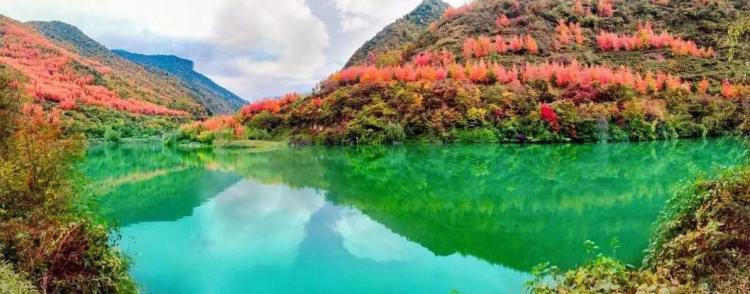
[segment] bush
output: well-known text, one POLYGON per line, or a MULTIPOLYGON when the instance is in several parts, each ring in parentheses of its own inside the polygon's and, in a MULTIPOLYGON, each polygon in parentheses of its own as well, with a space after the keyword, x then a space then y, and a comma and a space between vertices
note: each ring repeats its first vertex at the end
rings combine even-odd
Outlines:
POLYGON ((454 142, 463 143, 498 143, 499 141, 496 131, 494 129, 486 128, 479 129, 464 129, 454 130, 452 133, 452 137, 454 142))
POLYGON ((205 131, 203 132, 202 132, 197 135, 195 140, 200 143, 207 144, 212 144, 213 142, 216 138, 214 133, 209 131, 205 131))
POLYGON ((279 116, 271 113, 267 111, 265 111, 256 115, 251 118, 248 124, 251 128, 254 128, 266 130, 270 130, 275 128, 279 126, 284 120, 279 116))
POLYGON ((29 281, 22 276, 14 272, 11 265, 8 264, 3 261, 0 261, 0 293, 17 294, 35 294, 39 292, 29 281))
POLYGON ((111 127, 107 127, 104 132, 103 136, 105 141, 110 142, 116 142, 120 141, 121 136, 119 132, 115 130, 111 127))
MULTIPOLYGON (((64 137, 58 111, 47 112, 39 105, 28 104, 23 106, 21 115, 15 109, 11 111, 11 131, 9 136, 0 138, 0 244, 4 245, 1 255, 20 272, 28 276, 42 292, 57 293, 124 293, 135 292, 135 288, 127 273, 128 263, 120 254, 110 247, 109 231, 105 226, 92 224, 80 204, 81 188, 74 167, 83 154, 82 137, 64 137)), ((0 101, 9 97, 0 94, 0 101)))
POLYGON ((247 128, 246 131, 246 138, 252 140, 268 140, 273 139, 271 135, 268 131, 263 129, 247 128))
POLYGON ((400 124, 394 123, 388 123, 384 129, 384 137, 386 143, 395 143, 402 142, 406 139, 406 135, 403 128, 400 124))

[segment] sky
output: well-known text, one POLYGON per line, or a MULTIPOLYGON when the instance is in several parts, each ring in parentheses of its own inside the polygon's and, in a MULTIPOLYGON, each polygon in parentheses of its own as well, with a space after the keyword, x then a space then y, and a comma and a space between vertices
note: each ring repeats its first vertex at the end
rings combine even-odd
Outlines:
MULTIPOLYGON (((194 61, 197 70, 243 98, 252 101, 267 97, 275 97, 291 91, 309 93, 315 84, 343 66, 356 49, 385 26, 411 11, 423 0, 213 0, 207 1, 163 0, 1 0, 0 14, 22 21, 38 20, 43 21, 59 20, 76 26, 89 36, 111 49, 122 49, 136 53, 174 55, 194 61)), ((463 4, 468 0, 447 0, 454 6, 463 4)))

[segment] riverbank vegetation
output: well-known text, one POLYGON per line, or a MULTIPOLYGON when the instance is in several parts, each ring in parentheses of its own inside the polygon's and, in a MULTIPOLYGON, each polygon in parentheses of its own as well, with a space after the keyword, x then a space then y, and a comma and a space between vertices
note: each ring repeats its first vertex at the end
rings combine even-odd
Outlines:
POLYGON ((747 88, 730 85, 733 94, 722 95, 721 84, 689 84, 673 76, 657 74, 640 75, 626 69, 555 64, 527 65, 521 68, 510 68, 481 63, 458 66, 443 72, 412 67, 354 69, 334 75, 322 92, 315 96, 294 100, 267 100, 252 104, 233 116, 216 118, 183 126, 178 135, 181 139, 209 144, 216 138, 236 139, 281 140, 304 143, 331 144, 387 144, 399 142, 456 142, 463 143, 641 141, 663 139, 692 138, 747 134, 750 130, 750 116, 745 105, 750 92, 747 88), (396 75, 407 75, 407 81, 398 81, 396 75), (369 76, 374 76, 379 80, 363 82, 369 76))
POLYGON ((134 284, 127 274, 128 264, 127 259, 110 246, 110 232, 106 226, 92 220, 87 212, 81 178, 76 174, 74 163, 82 158, 84 145, 81 135, 63 136, 60 110, 46 109, 39 105, 23 103, 30 100, 25 98, 7 70, 0 73, 0 177, 0 272, 3 291, 15 291, 19 293, 33 293, 37 291, 45 293, 126 293, 135 291, 134 284))
POLYGON ((629 268, 614 258, 601 255, 582 267, 562 274, 553 267, 541 266, 535 272, 537 279, 529 283, 531 293, 661 293, 666 291, 670 293, 750 293, 750 287, 750 186, 750 169, 746 168, 728 174, 719 180, 697 183, 684 189, 673 197, 658 221, 658 227, 650 245, 643 268, 636 270, 629 268))

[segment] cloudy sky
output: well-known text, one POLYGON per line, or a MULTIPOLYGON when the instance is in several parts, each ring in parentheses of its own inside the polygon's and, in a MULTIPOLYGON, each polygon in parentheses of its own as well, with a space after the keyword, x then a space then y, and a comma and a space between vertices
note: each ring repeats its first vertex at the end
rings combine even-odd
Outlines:
MULTIPOLYGON (((320 80, 343 65, 351 54, 365 41, 375 35, 381 28, 412 10, 423 0, 213 0, 205 1, 165 0, 1 0, 0 13, 21 21, 40 20, 60 20, 77 26, 85 33, 111 49, 122 49, 143 54, 172 54, 195 61, 198 70, 247 100, 280 95, 289 91, 307 92, 320 80)), ((453 5, 463 4, 468 0, 448 0, 453 5)))

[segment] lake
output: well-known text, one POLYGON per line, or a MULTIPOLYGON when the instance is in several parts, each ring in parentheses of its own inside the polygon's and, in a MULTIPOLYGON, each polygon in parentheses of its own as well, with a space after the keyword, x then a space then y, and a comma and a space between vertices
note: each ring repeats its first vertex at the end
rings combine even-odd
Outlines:
POLYGON ((133 259, 132 274, 146 293, 452 293, 520 293, 534 265, 547 262, 568 270, 591 258, 583 244, 587 239, 596 242, 603 252, 636 266, 640 265, 655 220, 671 193, 698 177, 712 177, 722 170, 744 163, 747 157, 746 142, 734 139, 634 143, 577 145, 429 145, 378 147, 299 147, 259 153, 245 151, 177 150, 154 144, 94 146, 89 149, 83 169, 93 183, 102 216, 120 225, 118 246, 133 259))

